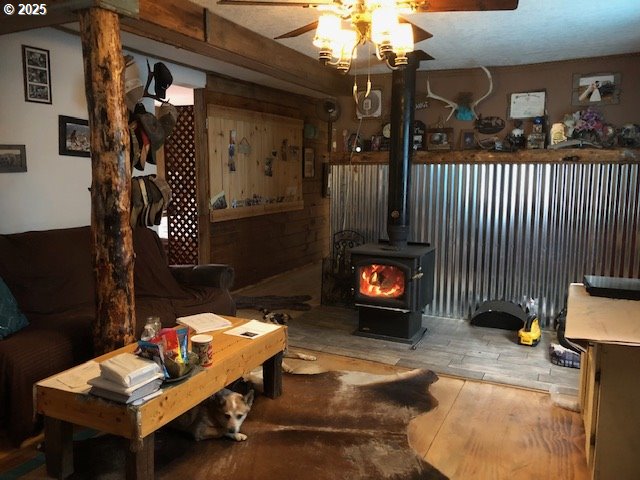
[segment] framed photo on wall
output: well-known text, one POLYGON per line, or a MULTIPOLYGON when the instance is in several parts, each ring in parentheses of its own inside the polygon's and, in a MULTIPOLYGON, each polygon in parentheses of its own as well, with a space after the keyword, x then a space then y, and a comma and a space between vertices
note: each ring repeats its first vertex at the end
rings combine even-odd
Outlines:
POLYGON ((0 145, 0 173, 6 173, 25 172, 27 171, 26 158, 26 145, 0 145))
POLYGON ((88 121, 78 118, 60 115, 59 118, 59 155, 90 157, 90 133, 88 121))
POLYGON ((572 106, 585 106, 615 104, 619 104, 620 86, 620 73, 596 73, 592 74, 573 74, 572 106))
POLYGON ((509 104, 508 119, 523 119, 532 118, 545 115, 546 105, 546 90, 537 90, 535 91, 511 93, 509 97, 509 104))
POLYGON ((51 104, 52 100, 51 80, 49 50, 46 50, 30 46, 22 45, 23 69, 25 96, 25 101, 38 103, 51 104))
POLYGON ((313 148, 306 147, 308 148, 304 148, 303 173, 303 178, 311 178, 315 176, 315 164, 314 166, 315 158, 315 153, 313 148))

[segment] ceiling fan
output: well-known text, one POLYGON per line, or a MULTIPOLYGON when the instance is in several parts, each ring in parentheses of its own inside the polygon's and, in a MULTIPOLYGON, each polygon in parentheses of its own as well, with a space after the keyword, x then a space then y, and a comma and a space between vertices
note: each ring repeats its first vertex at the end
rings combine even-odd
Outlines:
MULTIPOLYGON (((218 5, 235 5, 258 6, 316 8, 320 11, 333 11, 337 13, 345 20, 350 20, 357 30, 362 30, 362 23, 370 23, 371 19, 363 18, 363 14, 368 11, 367 6, 374 3, 381 4, 390 3, 395 4, 402 13, 449 12, 462 12, 500 10, 515 10, 518 6, 518 0, 377 0, 339 0, 312 2, 304 2, 280 0, 218 0, 218 5)), ((275 40, 296 37, 318 28, 318 20, 276 37, 275 40)), ((413 41, 417 43, 432 37, 433 35, 408 21, 400 18, 400 22, 410 24, 413 31, 413 41)))
POLYGON ((426 12, 512 10, 517 8, 519 0, 331 0, 306 2, 279 0, 218 0, 218 5, 272 6, 316 8, 321 15, 318 20, 278 36, 274 39, 293 38, 316 29, 313 44, 319 48, 319 60, 324 64, 330 65, 345 73, 351 68, 351 59, 356 57, 357 46, 370 40, 376 47, 376 56, 387 63, 391 69, 403 68, 408 62, 407 53, 412 52, 415 44, 432 37, 432 34, 404 19, 401 15, 426 12), (341 27, 343 22, 349 24, 347 29, 341 27))

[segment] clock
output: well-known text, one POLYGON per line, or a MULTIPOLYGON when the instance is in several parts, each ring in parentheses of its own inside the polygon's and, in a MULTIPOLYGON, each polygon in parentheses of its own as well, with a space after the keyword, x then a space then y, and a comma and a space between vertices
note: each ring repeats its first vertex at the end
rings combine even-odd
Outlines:
POLYGON ((392 123, 388 122, 384 124, 382 128, 382 133, 383 137, 388 139, 391 138, 391 124, 392 123))

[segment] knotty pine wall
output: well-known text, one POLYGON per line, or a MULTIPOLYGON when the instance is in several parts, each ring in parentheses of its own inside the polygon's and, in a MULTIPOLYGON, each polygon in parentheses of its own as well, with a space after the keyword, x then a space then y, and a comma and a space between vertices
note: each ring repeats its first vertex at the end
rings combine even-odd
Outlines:
MULTIPOLYGON (((303 139, 303 147, 310 147, 315 149, 315 177, 302 179, 304 207, 300 210, 212 223, 201 219, 199 225, 201 230, 208 227, 208 233, 199 237, 208 239, 209 263, 225 263, 234 267, 236 276, 234 289, 255 283, 263 279, 318 260, 328 255, 330 242, 329 199, 322 196, 322 159, 327 147, 327 124, 318 118, 316 111, 317 99, 293 94, 253 84, 240 82, 211 75, 207 80, 207 86, 201 96, 206 104, 210 103, 288 116, 302 119, 305 124, 313 124, 317 133, 315 139, 303 139)), ((201 138, 197 142, 201 149, 207 141, 201 138)))

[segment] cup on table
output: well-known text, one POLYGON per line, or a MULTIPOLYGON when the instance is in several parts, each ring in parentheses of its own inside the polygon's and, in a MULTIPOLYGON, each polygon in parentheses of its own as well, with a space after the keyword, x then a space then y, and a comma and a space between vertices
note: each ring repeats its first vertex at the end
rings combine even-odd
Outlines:
POLYGON ((204 367, 211 366, 213 359, 213 348, 212 344, 213 338, 211 335, 203 334, 198 334, 191 337, 192 351, 198 356, 199 360, 199 364, 204 367))

